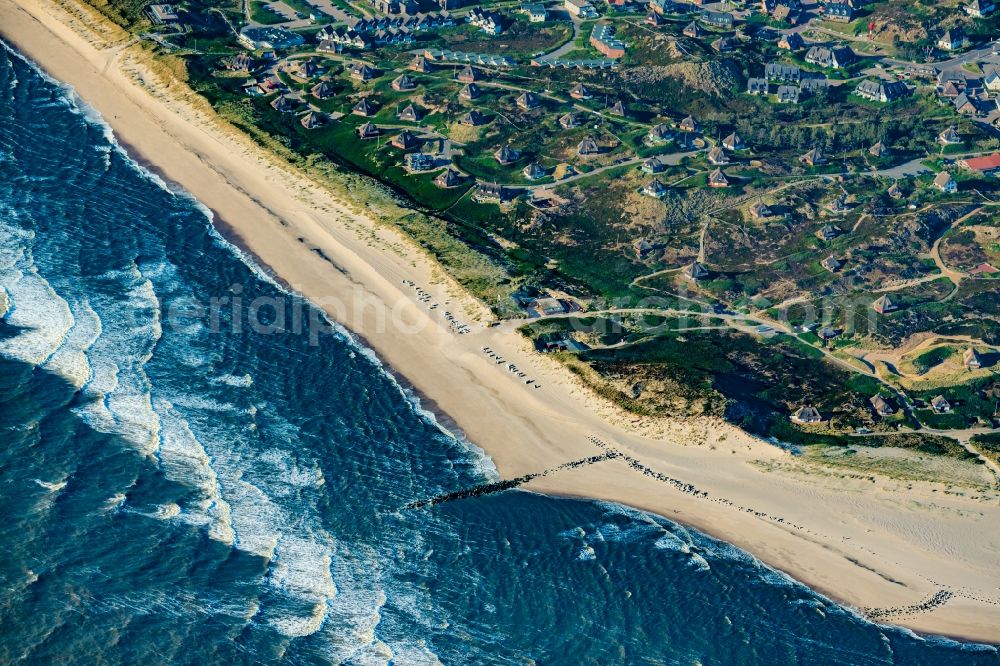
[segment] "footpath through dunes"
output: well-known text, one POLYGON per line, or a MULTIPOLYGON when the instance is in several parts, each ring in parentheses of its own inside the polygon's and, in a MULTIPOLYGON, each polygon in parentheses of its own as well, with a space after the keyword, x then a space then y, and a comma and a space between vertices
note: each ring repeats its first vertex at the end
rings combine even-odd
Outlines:
POLYGON ((831 478, 801 472, 786 453, 719 421, 700 419, 635 424, 577 384, 565 369, 536 354, 516 332, 482 326, 482 306, 467 299, 411 244, 285 168, 245 138, 220 128, 206 111, 188 105, 182 84, 165 85, 142 64, 145 54, 133 46, 119 51, 98 48, 68 27, 63 10, 45 0, 0 0, 0 34, 54 77, 69 84, 108 121, 133 154, 215 211, 220 228, 283 282, 316 303, 370 345, 386 363, 453 420, 468 439, 489 453, 503 479, 515 479, 603 453, 588 437, 613 443, 622 456, 532 477, 519 486, 530 491, 610 500, 658 513, 745 548, 765 562, 843 602, 858 607, 900 607, 916 604, 941 588, 956 592, 945 605, 899 622, 915 629, 986 641, 1000 640, 1000 607, 994 554, 1000 546, 1000 502, 947 492, 943 484, 831 478), (481 348, 490 347, 544 387, 530 388, 483 356, 481 348), (406 279, 423 286, 440 308, 433 310, 400 287, 406 279), (709 501, 645 473, 643 468, 660 472, 708 493, 709 501), (442 316, 445 302, 471 330, 461 335, 442 316), (757 516, 757 512, 808 528, 808 533, 757 516), (709 500, 726 497, 733 505, 709 500), (776 463, 767 470, 760 461, 776 463))

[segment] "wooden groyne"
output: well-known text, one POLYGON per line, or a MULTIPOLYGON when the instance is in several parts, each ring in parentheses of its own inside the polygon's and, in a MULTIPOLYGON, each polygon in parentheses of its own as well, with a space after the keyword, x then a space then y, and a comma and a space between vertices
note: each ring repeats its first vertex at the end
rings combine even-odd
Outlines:
POLYGON ((620 453, 613 451, 608 451, 602 454, 564 463, 558 466, 539 472, 526 474, 515 478, 483 484, 421 500, 414 501, 404 506, 404 510, 418 509, 432 506, 452 501, 493 494, 516 488, 536 478, 543 477, 552 473, 580 467, 620 457, 620 453))

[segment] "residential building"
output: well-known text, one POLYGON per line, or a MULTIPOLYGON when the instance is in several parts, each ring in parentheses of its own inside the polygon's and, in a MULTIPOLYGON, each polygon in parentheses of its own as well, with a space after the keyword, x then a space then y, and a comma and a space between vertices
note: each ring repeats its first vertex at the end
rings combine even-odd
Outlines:
POLYGON ((600 22, 594 25, 590 37, 590 44, 597 50, 608 58, 617 59, 625 55, 626 46, 624 42, 615 37, 615 30, 613 24, 600 22))
POLYGON ((898 308, 888 295, 884 295, 873 301, 872 308, 877 314, 885 314, 897 310, 898 308))
POLYGON ((544 5, 536 3, 527 4, 521 5, 520 12, 528 16, 529 22, 536 23, 540 23, 545 22, 548 18, 548 14, 544 5))
POLYGON ((329 81, 321 81, 310 89, 310 94, 318 99, 324 100, 325 99, 329 99, 335 96, 337 92, 337 87, 329 81))
POLYGON ((937 45, 940 49, 948 51, 960 50, 968 45, 968 38, 964 30, 960 26, 946 31, 937 41, 937 45))
POLYGON ((975 18, 986 18, 995 11, 995 3, 991 0, 971 0, 965 6, 965 10, 967 14, 975 18))
POLYGON ((654 175, 660 173, 665 170, 665 166, 657 157, 652 157, 645 160, 640 167, 643 172, 649 174, 654 175))
POLYGON ((769 82, 798 83, 802 77, 802 73, 800 67, 778 63, 766 63, 764 73, 764 79, 769 82))
POLYGON ((849 210, 849 209, 843 196, 836 196, 826 205, 826 209, 831 213, 836 214, 843 214, 849 210))
POLYGON ((363 82, 367 82, 379 76, 379 71, 366 63, 352 63, 348 69, 350 77, 363 82))
POLYGON ((962 139, 958 134, 953 126, 948 128, 939 135, 937 140, 943 145, 953 145, 962 143, 962 139))
POLYGON ((435 161, 433 156, 429 154, 420 152, 408 153, 404 158, 404 163, 406 168, 411 171, 418 172, 427 171, 433 169, 435 161))
POLYGON ((300 102, 296 99, 283 94, 282 94, 271 101, 270 105, 272 108, 280 113, 293 113, 299 109, 300 102))
POLYGON ((750 206, 749 211, 753 219, 758 220, 766 219, 772 216, 772 211, 767 205, 762 202, 757 202, 750 206))
POLYGON ((786 85, 782 85, 778 87, 776 94, 777 102, 782 104, 787 103, 796 104, 799 102, 800 90, 797 86, 786 85))
POLYGON ((463 100, 470 101, 474 100, 479 97, 481 93, 477 83, 468 83, 459 91, 459 98, 463 100))
POLYGON ((503 29, 503 24, 501 16, 494 12, 482 10, 478 7, 474 7, 466 16, 466 21, 470 24, 479 28, 484 32, 491 35, 498 35, 502 33, 503 29))
POLYGON ((460 119, 460 124, 473 127, 479 126, 485 123, 485 118, 482 113, 475 109, 463 115, 460 119))
POLYGON ((481 80, 482 76, 477 69, 468 64, 457 73, 456 78, 460 83, 472 83, 481 80))
POLYGON ((889 103, 897 100, 909 95, 911 91, 906 84, 900 81, 875 80, 867 79, 859 84, 855 90, 856 95, 868 100, 884 103, 889 103))
POLYGON ((769 85, 767 80, 763 78, 750 78, 748 81, 748 87, 747 92, 751 95, 758 95, 763 96, 768 94, 769 89, 769 85))
POLYGON ((878 416, 883 417, 894 415, 895 410, 889 402, 881 396, 877 395, 870 398, 870 403, 874 411, 878 416))
POLYGON ((837 22, 848 23, 854 18, 854 10, 849 3, 829 2, 821 6, 824 19, 837 22))
POLYGON ((963 355, 963 365, 969 369, 980 369, 983 364, 982 359, 978 352, 973 348, 969 347, 963 355))
POLYGON ((244 26, 240 31, 237 38, 241 45, 251 50, 272 49, 287 49, 304 43, 304 38, 299 34, 290 32, 281 28, 244 26))
POLYGON ((356 132, 361 139, 369 139, 378 137, 381 133, 379 128, 371 122, 367 122, 357 128, 356 132))
POLYGON ((399 92, 404 92, 414 90, 416 87, 416 82, 405 73, 394 79, 391 85, 392 89, 399 92))
POLYGON ((852 64, 857 61, 857 56, 848 46, 836 46, 832 47, 818 46, 812 46, 807 52, 805 59, 806 62, 820 67, 832 69, 842 69, 852 64))
POLYGON ((709 150, 707 157, 707 161, 712 165, 724 165, 730 162, 729 158, 723 150, 720 147, 716 146, 709 150))
POLYGON ((397 114, 397 118, 401 121, 415 123, 420 121, 423 117, 423 113, 421 109, 413 104, 411 102, 397 114))
POLYGON ((521 155, 520 151, 511 147, 510 145, 504 145, 495 152, 494 156, 497 162, 502 166, 507 166, 515 162, 520 159, 521 155))
POLYGON ((706 11, 702 13, 701 19, 706 23, 714 27, 727 30, 732 28, 734 24, 734 17, 730 12, 706 11))
POLYGON ((838 259, 831 255, 822 260, 821 265, 822 267, 831 272, 836 272, 842 267, 843 263, 838 259))
POLYGON ((803 425, 808 425, 821 423, 823 419, 817 409, 811 406, 801 406, 790 416, 790 420, 795 423, 803 425))
POLYGON ((564 0, 564 7, 571 16, 580 19, 589 19, 596 18, 598 14, 595 8, 586 0, 564 0))
POLYGON ((983 79, 985 87, 990 93, 995 93, 1000 92, 1000 73, 994 68, 990 68, 987 72, 983 79))
POLYGON ((825 163, 826 160, 820 147, 816 146, 801 156, 799 159, 801 163, 811 167, 825 163))
POLYGON ((536 162, 532 162, 522 170, 523 175, 530 180, 538 180, 545 177, 547 174, 544 168, 536 162))
POLYGON ((148 7, 146 13, 154 24, 168 24, 180 22, 179 16, 173 6, 168 4, 153 4, 148 7))
POLYGON ((805 42, 799 33, 795 32, 787 34, 783 34, 778 42, 778 46, 780 49, 792 51, 797 51, 805 47, 805 42))
POLYGON ((409 70, 420 73, 430 73, 433 69, 426 57, 417 54, 408 66, 409 70))
POLYGON ((352 114, 364 117, 369 117, 374 116, 377 112, 376 106, 367 98, 363 98, 352 107, 352 114))
POLYGON ((300 118, 300 124, 306 129, 314 129, 322 126, 326 124, 326 117, 319 113, 313 111, 309 111, 300 118))
POLYGON ((708 175, 708 185, 712 188, 725 188, 729 186, 729 181, 721 169, 717 168, 708 175))
POLYGON ((258 68, 259 64, 257 60, 245 52, 241 52, 236 55, 223 61, 223 67, 229 71, 245 74, 249 74, 258 68))
POLYGON ((675 13, 678 9, 677 3, 672 0, 650 0, 649 7, 652 12, 660 16, 670 13, 675 13))
POLYGON ((473 199, 479 202, 496 203, 502 203, 510 199, 510 191, 500 184, 492 183, 486 183, 481 181, 477 183, 473 197, 473 199))
POLYGON ((657 179, 654 178, 651 182, 642 188, 642 194, 655 198, 663 198, 667 193, 667 187, 657 179))
POLYGON ((580 121, 576 113, 572 112, 568 112, 559 118, 559 125, 565 129, 572 129, 577 127, 580 125, 580 121))
POLYGON ((979 108, 974 97, 973 99, 967 94, 963 92, 952 101, 956 112, 963 115, 979 115, 979 108))
POLYGON ((516 105, 523 110, 532 110, 538 108, 541 104, 539 96, 533 92, 527 91, 518 96, 516 100, 516 105))
POLYGON ((986 156, 967 158, 958 161, 961 166, 970 170, 985 174, 993 174, 1000 170, 1000 153, 996 153, 986 156))
POLYGON ((710 273, 704 265, 697 261, 696 261, 684 267, 682 271, 683 276, 693 281, 696 281, 704 279, 708 277, 710 273))
POLYGON ((742 138, 735 131, 722 140, 722 147, 728 150, 733 151, 745 150, 746 146, 742 138))
POLYGON ((890 149, 880 140, 873 145, 869 149, 869 154, 877 158, 887 157, 890 153, 890 149))
POLYGON ((957 184, 953 177, 947 172, 941 172, 933 181, 934 186, 941 191, 948 194, 957 192, 957 184))
POLYGON ((700 37, 703 33, 703 29, 699 26, 697 22, 692 21, 683 29, 682 34, 690 38, 696 38, 700 37))
POLYGON ((933 397, 930 404, 934 412, 939 414, 951 412, 951 406, 948 400, 942 395, 938 395, 933 397))
POLYGON ((448 189, 459 186, 464 180, 462 176, 455 170, 450 167, 446 169, 434 179, 434 184, 439 187, 444 189, 448 189))
POLYGON ((577 151, 579 156, 584 157, 599 154, 600 152, 600 148, 596 141, 592 137, 587 137, 578 144, 577 151))
POLYGON ((824 225, 821 229, 816 232, 816 236, 821 240, 828 242, 835 239, 841 234, 841 230, 837 226, 831 225, 824 225))

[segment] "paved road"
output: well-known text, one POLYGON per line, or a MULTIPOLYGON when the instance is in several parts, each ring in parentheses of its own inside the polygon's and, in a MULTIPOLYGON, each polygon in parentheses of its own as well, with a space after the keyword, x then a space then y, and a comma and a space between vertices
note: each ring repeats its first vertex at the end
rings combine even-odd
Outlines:
POLYGON ((575 49, 575 44, 580 32, 582 22, 578 19, 571 18, 571 22, 573 26, 573 31, 572 35, 568 41, 555 49, 536 58, 538 60, 555 60, 575 49))

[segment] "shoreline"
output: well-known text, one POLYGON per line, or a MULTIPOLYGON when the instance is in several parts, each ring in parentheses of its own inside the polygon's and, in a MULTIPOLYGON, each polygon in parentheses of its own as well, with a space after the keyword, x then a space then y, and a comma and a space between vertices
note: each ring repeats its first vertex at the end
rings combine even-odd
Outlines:
POLYGON ((183 111, 184 101, 156 98, 122 73, 116 62, 119 50, 99 50, 59 22, 56 9, 26 0, 0 0, 0 36, 54 78, 73 86, 79 96, 100 113, 130 157, 168 183, 179 186, 213 213, 216 230, 282 285, 319 305, 330 295, 348 304, 360 294, 399 309, 403 322, 420 326, 420 331, 382 330, 367 306, 328 314, 381 359, 385 370, 447 429, 485 451, 503 479, 550 468, 600 452, 589 438, 595 436, 649 468, 704 489, 712 500, 696 497, 637 472, 618 459, 537 478, 522 488, 555 496, 611 501, 663 516, 746 550, 762 561, 833 600, 854 607, 902 607, 916 604, 941 588, 964 593, 935 610, 891 621, 918 632, 977 642, 1000 642, 1000 598, 994 554, 1000 547, 1000 509, 995 497, 988 502, 939 493, 933 484, 913 483, 906 498, 897 497, 905 482, 814 479, 793 471, 763 472, 757 460, 786 465, 791 456, 718 421, 690 419, 665 426, 661 437, 649 437, 618 427, 601 416, 608 408, 573 382, 564 368, 527 350, 527 342, 507 326, 490 329, 476 325, 472 334, 459 336, 399 287, 402 279, 412 279, 442 302, 450 299, 473 308, 447 280, 440 284, 439 269, 408 243, 398 252, 399 234, 362 217, 299 176, 285 172, 259 148, 199 122, 200 110, 183 111), (477 353, 484 344, 500 351, 543 383, 542 391, 530 391, 477 353), (783 521, 761 518, 746 507, 783 521), (918 521, 926 534, 912 534, 918 521))

